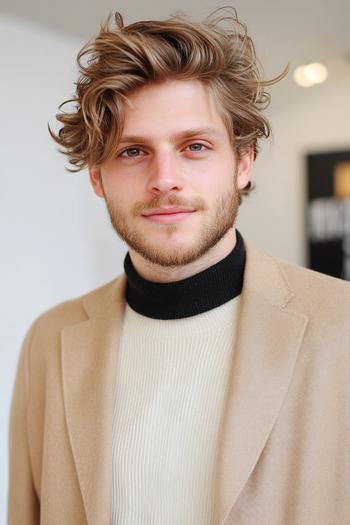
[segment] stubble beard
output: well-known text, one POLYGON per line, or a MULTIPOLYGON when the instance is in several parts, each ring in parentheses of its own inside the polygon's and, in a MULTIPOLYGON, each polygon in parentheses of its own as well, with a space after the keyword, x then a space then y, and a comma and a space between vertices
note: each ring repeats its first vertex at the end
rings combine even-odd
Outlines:
MULTIPOLYGON (((203 224, 197 237, 191 246, 183 247, 172 247, 171 234, 175 232, 180 228, 185 228, 185 224, 164 224, 155 226, 164 229, 169 236, 169 241, 162 246, 155 245, 145 237, 145 234, 137 230, 137 228, 131 229, 127 224, 125 217, 105 194, 105 200, 112 225, 117 234, 128 246, 148 261, 156 265, 171 268, 187 265, 197 260, 210 250, 224 237, 233 226, 237 218, 239 205, 238 191, 235 178, 232 191, 225 195, 221 195, 217 200, 214 214, 203 224)), ((192 207, 196 209, 196 213, 206 213, 207 208, 204 201, 200 198, 191 203, 185 202, 171 194, 166 200, 154 199, 146 206, 142 203, 136 205, 133 210, 132 217, 140 217, 142 209, 152 210, 167 205, 192 207)))

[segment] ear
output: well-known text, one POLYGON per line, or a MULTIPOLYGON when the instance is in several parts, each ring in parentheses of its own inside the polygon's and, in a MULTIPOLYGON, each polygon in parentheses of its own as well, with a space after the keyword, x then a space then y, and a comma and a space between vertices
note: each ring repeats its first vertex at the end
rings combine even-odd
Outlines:
POLYGON ((237 171, 237 183, 238 189, 242 189, 246 187, 248 183, 251 179, 251 173, 254 160, 254 152, 253 147, 250 146, 240 152, 240 156, 238 160, 237 171))
POLYGON ((102 198, 104 198, 104 193, 101 176, 101 169, 94 166, 91 167, 89 167, 89 171, 90 181, 94 191, 96 195, 102 198))

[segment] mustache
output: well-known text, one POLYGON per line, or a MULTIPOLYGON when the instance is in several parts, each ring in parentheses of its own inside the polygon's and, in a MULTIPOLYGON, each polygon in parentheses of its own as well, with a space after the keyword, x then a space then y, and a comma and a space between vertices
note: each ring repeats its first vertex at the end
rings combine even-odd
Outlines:
POLYGON ((180 198, 176 195, 169 195, 165 200, 164 197, 155 197, 147 203, 136 203, 134 206, 132 211, 135 216, 141 215, 145 213, 149 213, 156 209, 161 208, 167 206, 174 206, 188 208, 193 208, 197 210, 203 210, 207 209, 206 203, 201 197, 197 197, 191 200, 185 200, 180 198))

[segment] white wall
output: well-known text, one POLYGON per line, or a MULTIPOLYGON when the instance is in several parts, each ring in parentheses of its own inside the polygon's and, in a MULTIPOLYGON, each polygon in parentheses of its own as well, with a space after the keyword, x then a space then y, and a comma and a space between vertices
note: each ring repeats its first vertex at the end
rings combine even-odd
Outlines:
MULTIPOLYGON (((2 54, 2 79, 0 85, 0 95, 2 103, 0 135, 1 161, 1 185, 0 200, 1 248, 0 319, 1 323, 0 388, 1 409, 0 416, 0 523, 5 524, 7 475, 8 414, 20 344, 29 325, 38 314, 56 303, 80 294, 109 280, 121 272, 125 249, 110 227, 102 202, 95 198, 89 186, 86 172, 75 174, 64 172, 64 157, 59 155, 47 132, 46 126, 48 119, 54 124, 54 114, 59 103, 70 96, 75 78, 74 58, 82 43, 9 18, 0 20, 0 34, 10 51, 2 54)), ((329 83, 309 91, 295 90, 270 110, 275 139, 272 145, 264 147, 254 171, 257 189, 241 208, 238 226, 243 235, 253 240, 262 248, 288 261, 304 264, 304 152, 350 146, 349 133, 350 100, 348 86, 350 74, 345 64, 329 83)))
POLYGON ((264 146, 256 162, 253 178, 257 185, 256 190, 246 200, 240 212, 238 223, 245 235, 266 251, 291 263, 306 265, 306 246, 305 217, 306 195, 306 166, 305 155, 309 153, 333 151, 344 149, 350 150, 350 63, 337 58, 327 60, 329 71, 329 80, 324 84, 307 89, 290 86, 289 93, 282 87, 276 86, 271 89, 272 99, 269 115, 273 130, 273 139, 264 146), (273 102, 273 93, 276 89, 277 103, 273 102), (283 95, 278 92, 281 88, 283 95))
POLYGON ((0 341, 0 524, 5 524, 7 490, 8 414, 19 350, 23 337, 30 324, 39 313, 60 301, 83 293, 109 280, 122 271, 125 249, 110 227, 102 202, 96 198, 90 189, 86 172, 77 174, 65 173, 63 156, 58 154, 47 131, 47 121, 54 123, 54 117, 58 104, 71 94, 75 77, 74 59, 82 43, 52 33, 48 34, 41 28, 3 17, 0 21, 1 48, 8 51, 2 54, 2 70, 0 86, 1 113, 0 140, 1 159, 0 226, 1 230, 0 315, 1 334, 0 341))

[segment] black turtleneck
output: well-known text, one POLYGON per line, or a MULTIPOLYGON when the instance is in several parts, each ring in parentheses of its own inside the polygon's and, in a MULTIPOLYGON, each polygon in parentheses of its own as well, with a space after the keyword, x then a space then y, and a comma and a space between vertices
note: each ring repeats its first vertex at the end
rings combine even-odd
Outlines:
POLYGON ((183 280, 167 283, 161 283, 149 281, 141 277, 134 267, 128 252, 125 258, 124 267, 127 278, 126 301, 133 310, 144 316, 156 319, 176 319, 190 317, 205 312, 222 305, 240 294, 242 290, 245 261, 245 248, 242 236, 236 229, 236 245, 229 255, 214 265, 197 274, 183 280))

